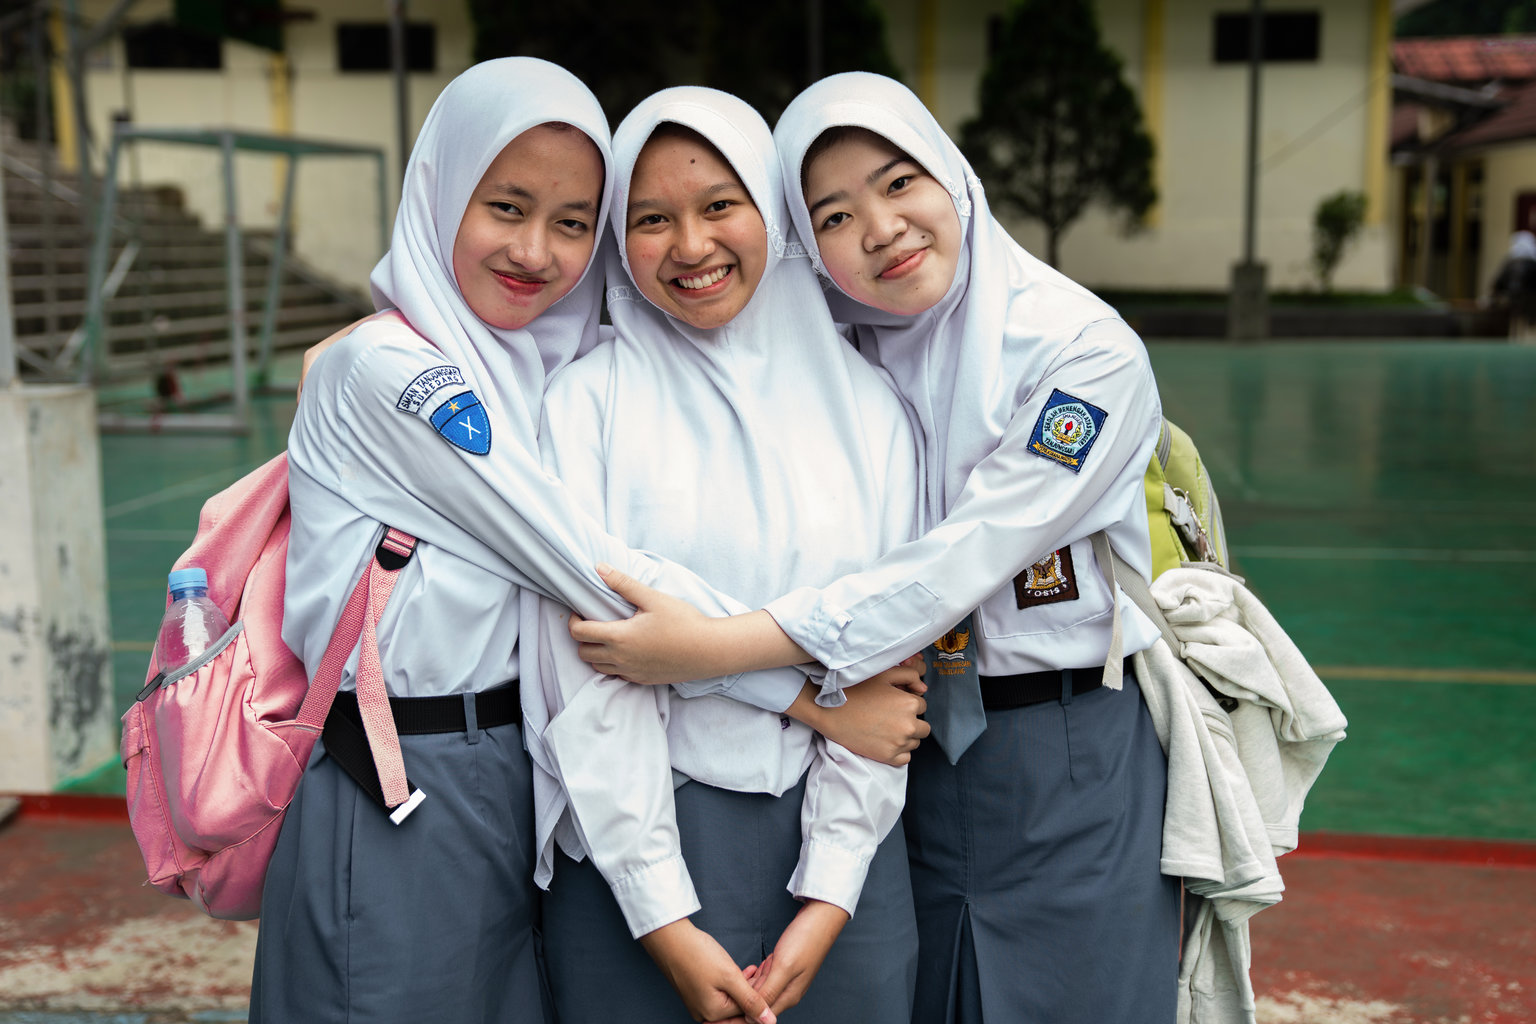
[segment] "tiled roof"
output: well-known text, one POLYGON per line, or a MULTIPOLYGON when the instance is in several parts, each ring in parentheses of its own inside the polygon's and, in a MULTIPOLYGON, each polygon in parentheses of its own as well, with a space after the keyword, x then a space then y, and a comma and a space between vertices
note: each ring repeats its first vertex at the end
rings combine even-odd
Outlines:
POLYGON ((1499 98, 1509 100, 1508 105, 1461 132, 1456 133, 1447 140, 1448 148, 1460 149, 1518 140, 1536 140, 1536 81, 1502 91, 1499 98))
POLYGON ((1440 82, 1477 83, 1498 79, 1507 80, 1536 79, 1536 35, 1521 36, 1430 38, 1401 39, 1393 42, 1393 63, 1397 73, 1440 82))

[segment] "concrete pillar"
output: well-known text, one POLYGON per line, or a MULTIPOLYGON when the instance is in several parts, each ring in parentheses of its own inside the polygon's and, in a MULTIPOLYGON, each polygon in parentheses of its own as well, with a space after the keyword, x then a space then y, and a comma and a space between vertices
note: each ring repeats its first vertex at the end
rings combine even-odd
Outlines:
POLYGON ((1232 340, 1259 340, 1268 338, 1271 333, 1266 280, 1267 268, 1264 263, 1252 262, 1233 264, 1228 302, 1227 339, 1232 340))
POLYGON ((0 792, 48 792, 75 777, 85 775, 116 757, 119 729, 112 688, 100 456, 94 391, 77 385, 14 386, 0 390, 0 613, 0 792))

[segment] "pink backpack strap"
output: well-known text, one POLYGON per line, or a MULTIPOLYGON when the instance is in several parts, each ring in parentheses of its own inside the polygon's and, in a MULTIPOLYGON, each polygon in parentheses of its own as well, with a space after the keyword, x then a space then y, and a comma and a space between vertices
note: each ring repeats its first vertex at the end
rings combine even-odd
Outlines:
POLYGON ((409 795, 398 736, 390 709, 377 646, 377 626, 403 566, 417 544, 415 537, 393 528, 386 528, 386 533, 346 605, 298 714, 299 723, 321 732, 336 695, 342 670, 352 651, 361 642, 356 695, 386 803, 391 809, 407 802, 409 795), (393 556, 387 569, 380 556, 386 552, 393 556))

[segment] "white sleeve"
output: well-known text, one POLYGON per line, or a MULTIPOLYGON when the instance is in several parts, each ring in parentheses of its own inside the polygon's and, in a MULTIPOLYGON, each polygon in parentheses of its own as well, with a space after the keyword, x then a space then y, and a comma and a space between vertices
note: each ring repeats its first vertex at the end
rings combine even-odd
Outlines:
POLYGON ((797 866, 786 888, 799 899, 817 899, 836 905, 853 915, 875 850, 895 825, 904 806, 907 767, 894 767, 864 758, 818 735, 818 754, 808 770, 801 820, 803 841, 797 866))
POLYGON ((660 702, 668 699, 667 688, 643 686, 596 673, 579 658, 566 628, 567 609, 545 599, 540 610, 540 678, 553 717, 542 738, 565 794, 578 837, 614 894, 634 938, 699 911, 700 905, 683 858, 676 820, 670 760, 660 702))
POLYGON ((1161 416, 1155 381, 1141 341, 1119 320, 1093 323, 1031 389, 1014 413, 997 447, 976 464, 948 515, 921 538, 892 549, 867 570, 846 576, 824 588, 801 588, 766 605, 787 636, 828 668, 828 682, 861 680, 886 669, 932 642, 1025 568, 1064 544, 1109 527, 1136 498, 1105 501, 1111 487, 1139 487, 1161 416), (1032 433, 1054 389, 1090 402, 1108 413, 1089 462, 1077 473, 1030 451, 1032 433))
MULTIPOLYGON (((634 551, 600 528, 554 476, 544 470, 537 453, 526 448, 500 409, 484 408, 490 444, 482 455, 446 442, 430 420, 440 402, 412 409, 404 396, 418 378, 444 368, 443 356, 406 328, 376 322, 365 325, 322 354, 311 369, 290 435, 289 458, 308 475, 328 483, 364 514, 452 552, 533 591, 561 601, 591 619, 611 619, 631 614, 633 609, 603 584, 594 567, 604 561, 715 616, 749 610, 746 605, 720 594, 690 571, 649 553, 634 551)), ((787 668, 774 677, 758 676, 751 689, 735 692, 736 675, 709 682, 714 689, 779 712, 790 706, 803 684, 803 674, 787 668)))

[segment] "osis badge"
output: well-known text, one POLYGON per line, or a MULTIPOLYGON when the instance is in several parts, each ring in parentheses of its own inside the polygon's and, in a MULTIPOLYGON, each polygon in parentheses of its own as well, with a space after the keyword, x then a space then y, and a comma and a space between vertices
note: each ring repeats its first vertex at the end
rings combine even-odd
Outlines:
POLYGON ((1035 426, 1029 446, 1030 452, 1062 465, 1076 473, 1080 471, 1100 433, 1107 416, 1105 411, 1087 402, 1054 388, 1035 426))
POLYGON ((1022 609, 1046 604, 1076 600, 1080 596, 1075 576, 1070 546, 1065 547, 1050 554, 1027 568, 1013 579, 1017 608, 1022 609))
POLYGON ((472 391, 464 391, 443 403, 431 416, 431 423, 438 433, 453 445, 473 454, 482 455, 488 454, 491 446, 490 423, 484 407, 472 391))

